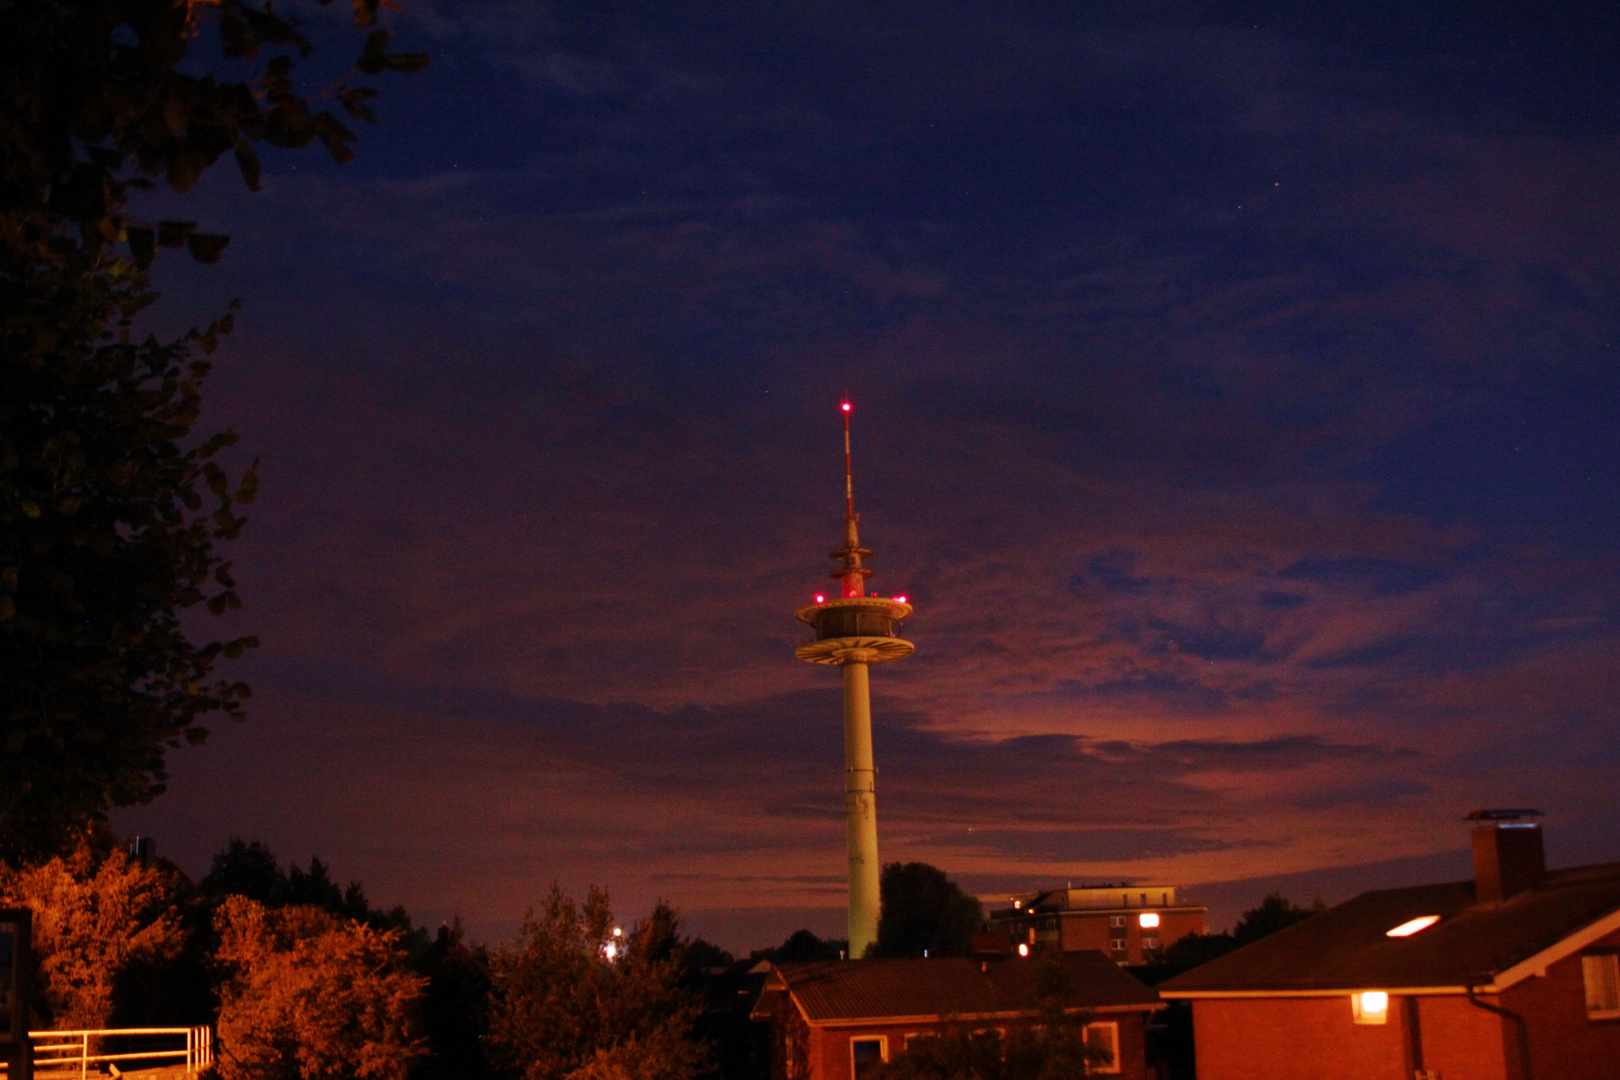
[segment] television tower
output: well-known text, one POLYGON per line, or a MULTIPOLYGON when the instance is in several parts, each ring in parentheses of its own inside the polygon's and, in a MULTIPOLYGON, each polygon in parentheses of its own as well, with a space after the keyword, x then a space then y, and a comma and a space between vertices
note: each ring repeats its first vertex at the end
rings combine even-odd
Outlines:
POLYGON ((845 743, 845 797, 848 862, 848 917, 849 957, 860 959, 876 941, 880 909, 880 897, 875 798, 875 768, 873 759, 868 665, 907 656, 915 650, 911 643, 896 636, 897 624, 913 612, 905 597, 883 598, 866 592, 866 578, 873 573, 861 563, 874 552, 860 546, 853 497, 849 425, 852 406, 847 398, 841 402, 844 426, 846 505, 843 547, 830 553, 841 565, 829 574, 840 582, 840 594, 836 599, 817 594, 814 604, 798 609, 796 618, 815 629, 815 640, 796 649, 796 657, 809 662, 842 666, 845 743))

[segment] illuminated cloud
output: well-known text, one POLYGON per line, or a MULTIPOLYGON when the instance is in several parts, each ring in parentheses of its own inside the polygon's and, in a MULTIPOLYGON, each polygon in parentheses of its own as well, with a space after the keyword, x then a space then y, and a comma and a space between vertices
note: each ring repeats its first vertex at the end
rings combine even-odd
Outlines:
MULTIPOLYGON (((385 899, 503 933, 550 882, 605 881, 639 904, 661 894, 692 910, 805 912, 836 904, 842 872, 837 698, 826 671, 795 662, 793 609, 821 587, 839 510, 836 395, 856 397, 857 497, 881 588, 912 597, 917 655, 874 676, 884 856, 932 860, 985 891, 1082 876, 1261 882, 1355 862, 1417 867, 1462 843, 1456 818, 1477 804, 1538 804, 1592 852, 1620 787, 1614 751, 1620 385, 1615 376, 1617 96, 1563 62, 1553 88, 1451 27, 1390 44, 1361 52, 1304 6, 1257 27, 953 7, 921 34, 906 14, 690 12, 412 4, 411 26, 438 44, 433 75, 392 95, 353 170, 272 169, 253 200, 212 179, 188 216, 227 221, 234 243, 221 268, 163 267, 176 305, 248 299, 209 406, 263 460, 263 491, 236 559, 249 609, 234 619, 263 638, 254 719, 177 758, 173 794, 119 820, 155 832, 195 870, 230 832, 261 833, 290 856, 317 852, 385 899), (1520 94, 1517 128, 1493 94, 1520 94)), ((1538 28, 1534 56, 1589 46, 1538 28)))

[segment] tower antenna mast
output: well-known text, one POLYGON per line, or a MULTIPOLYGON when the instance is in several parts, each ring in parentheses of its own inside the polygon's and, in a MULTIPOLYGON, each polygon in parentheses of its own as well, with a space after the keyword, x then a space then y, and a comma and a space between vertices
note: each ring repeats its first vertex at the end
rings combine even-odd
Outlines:
POLYGON ((841 403, 841 409, 843 417, 845 462, 846 496, 846 519, 855 520, 855 513, 853 508, 852 465, 850 429, 850 417, 852 406, 846 391, 845 395, 841 403))
POLYGON ((796 655, 804 661, 841 666, 844 694, 846 840, 848 856, 848 910, 849 956, 859 960, 876 943, 880 906, 880 890, 875 801, 875 782, 868 673, 870 665, 912 654, 914 645, 898 636, 899 623, 913 612, 905 596, 885 598, 867 594, 865 580, 873 572, 861 562, 873 552, 860 546, 853 503, 850 433, 851 404, 846 393, 840 405, 844 428, 846 512, 843 547, 830 553, 841 565, 829 575, 841 581, 841 595, 835 599, 817 594, 815 603, 799 609, 795 616, 815 630, 815 639, 797 649, 796 655))

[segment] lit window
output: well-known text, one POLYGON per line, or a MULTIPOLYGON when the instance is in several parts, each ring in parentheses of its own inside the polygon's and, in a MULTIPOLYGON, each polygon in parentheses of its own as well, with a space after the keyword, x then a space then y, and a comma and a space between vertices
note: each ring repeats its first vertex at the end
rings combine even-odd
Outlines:
POLYGON ((887 1038, 883 1036, 868 1038, 855 1038, 851 1040, 852 1075, 858 1079, 887 1060, 887 1038))
POLYGON ((1388 1015, 1389 995, 1383 991, 1364 991, 1352 995, 1353 1015, 1354 1023, 1381 1025, 1387 1022, 1388 1015))
POLYGON ((1087 1048, 1098 1060, 1087 1061, 1086 1070, 1087 1074, 1118 1074, 1120 1070, 1118 1046, 1119 1039, 1117 1023, 1105 1022, 1085 1025, 1084 1036, 1087 1048))
POLYGON ((1592 1018, 1620 1018, 1620 954, 1599 954, 1582 956, 1582 968, 1585 991, 1587 1015, 1592 1018))
POLYGON ((1402 938, 1414 935, 1438 922, 1441 916, 1436 915, 1425 915, 1405 922, 1387 931, 1386 936, 1393 938, 1402 938))
POLYGON ((1158 913, 1148 912, 1140 915, 1138 919, 1140 927, 1145 928, 1157 928, 1160 924, 1160 917, 1158 913))

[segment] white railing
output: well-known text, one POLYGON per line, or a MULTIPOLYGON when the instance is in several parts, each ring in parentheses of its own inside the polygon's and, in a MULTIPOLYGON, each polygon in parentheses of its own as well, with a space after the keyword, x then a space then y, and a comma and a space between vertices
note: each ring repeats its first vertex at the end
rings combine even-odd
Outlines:
POLYGON ((124 1028, 120 1029, 31 1031, 35 1074, 54 1080, 66 1080, 75 1076, 80 1080, 110 1072, 116 1075, 121 1072, 118 1063, 140 1063, 147 1068, 182 1068, 188 1077, 206 1071, 213 1063, 213 1033, 209 1026, 186 1028, 124 1028), (125 1048, 119 1052, 92 1052, 112 1049, 117 1045, 125 1048), (137 1041, 144 1045, 140 1049, 128 1049, 137 1041), (169 1048, 148 1044, 170 1042, 169 1048))

